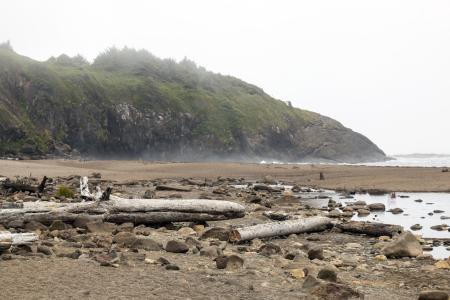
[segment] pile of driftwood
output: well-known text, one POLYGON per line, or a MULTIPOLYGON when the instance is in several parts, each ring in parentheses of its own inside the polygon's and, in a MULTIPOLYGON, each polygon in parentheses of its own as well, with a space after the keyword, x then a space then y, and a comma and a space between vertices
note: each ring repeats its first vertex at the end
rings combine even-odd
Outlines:
MULTIPOLYGON (((27 202, 7 208, 0 209, 0 224, 6 226, 13 221, 19 221, 26 222, 35 221, 48 225, 57 220, 69 223, 103 221, 117 223, 131 222, 135 224, 157 224, 171 222, 195 222, 223 220, 244 217, 245 209, 242 205, 229 201, 202 199, 127 199, 111 195, 111 188, 107 188, 104 192, 98 187, 94 193, 89 192, 88 178, 83 176, 80 180, 80 191, 82 198, 88 201, 78 203, 34 202, 27 202)), ((257 238, 264 238, 278 236, 286 236, 292 234, 323 231, 334 226, 330 218, 317 216, 308 218, 266 223, 235 229, 230 233, 230 241, 235 242, 245 241, 257 238)), ((403 231, 402 227, 387 224, 360 222, 350 222, 337 225, 342 231, 377 236, 386 235, 393 236, 403 231)), ((45 186, 46 176, 38 187, 19 185, 3 184, 4 187, 22 191, 42 192, 45 186)), ((14 240, 19 241, 19 235, 10 235, 0 232, 0 249, 3 237, 6 244, 14 244, 14 240)), ((24 238, 36 238, 28 236, 24 238)))

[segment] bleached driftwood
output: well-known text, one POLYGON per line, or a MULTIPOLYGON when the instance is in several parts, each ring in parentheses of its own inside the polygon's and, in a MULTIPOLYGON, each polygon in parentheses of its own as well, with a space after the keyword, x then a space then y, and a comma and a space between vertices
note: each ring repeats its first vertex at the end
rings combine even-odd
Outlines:
POLYGON ((0 252, 1 252, 8 249, 12 246, 21 245, 31 244, 34 241, 38 240, 38 236, 36 234, 32 233, 12 233, 8 231, 0 231, 0 252))
POLYGON ((257 238, 263 238, 293 234, 312 232, 322 231, 328 228, 331 224, 331 218, 317 216, 319 217, 312 217, 304 219, 291 220, 261 224, 240 228, 233 230, 230 235, 230 241, 234 242, 251 240, 257 238))
POLYGON ((222 220, 242 217, 245 213, 245 208, 241 205, 233 202, 227 201, 200 199, 125 199, 111 195, 110 200, 104 201, 89 201, 77 203, 33 202, 25 202, 21 208, 0 209, 0 224, 6 225, 13 220, 21 220, 28 222, 33 220, 45 224, 49 224, 57 219, 66 222, 73 222, 78 218, 86 218, 94 220, 100 220, 118 223, 129 222, 133 222, 137 224, 147 224, 169 222, 194 221, 222 220))

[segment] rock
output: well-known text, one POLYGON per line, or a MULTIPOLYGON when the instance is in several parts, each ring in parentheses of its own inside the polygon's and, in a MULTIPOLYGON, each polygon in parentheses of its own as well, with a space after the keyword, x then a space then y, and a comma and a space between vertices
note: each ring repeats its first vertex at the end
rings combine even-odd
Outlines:
POLYGON ((130 247, 133 242, 135 241, 136 237, 137 236, 133 233, 129 232, 120 232, 113 236, 113 242, 122 246, 129 247, 130 247))
POLYGON ((40 230, 42 231, 47 230, 47 227, 41 223, 33 220, 31 221, 26 223, 25 225, 25 229, 28 231, 33 231, 40 230))
POLYGON ((405 212, 400 208, 394 208, 387 211, 390 212, 393 214, 399 214, 405 212))
POLYGON ((337 280, 337 274, 335 270, 333 268, 329 267, 325 267, 325 268, 320 269, 318 273, 318 278, 321 279, 332 282, 336 282, 337 280))
POLYGON ((177 265, 169 264, 170 265, 166 265, 165 268, 167 270, 180 270, 180 269, 177 265))
POLYGON ((192 228, 195 232, 199 233, 205 230, 205 225, 201 224, 194 224, 193 226, 192 224, 192 228))
POLYGON ((266 184, 272 185, 276 185, 277 183, 277 181, 271 176, 270 175, 266 175, 265 177, 264 175, 262 182, 266 184))
POLYGON ((54 220, 49 227, 50 232, 51 231, 56 230, 65 230, 70 228, 72 227, 68 225, 60 220, 54 220))
POLYGON ((199 241, 193 237, 190 236, 186 238, 185 241, 186 244, 191 247, 195 247, 202 250, 203 246, 202 242, 199 241))
POLYGON ((429 290, 427 291, 422 291, 419 295, 419 296, 418 300, 448 300, 449 298, 449 297, 448 293, 444 291, 434 290, 429 290))
POLYGON ((161 257, 156 261, 163 266, 167 265, 171 265, 170 264, 169 260, 165 259, 167 258, 161 257))
POLYGON ((311 275, 307 275, 303 283, 302 288, 307 289, 311 289, 315 287, 320 285, 321 283, 317 278, 311 275))
POLYGON ((219 227, 215 227, 206 231, 201 235, 200 239, 210 239, 208 238, 217 239, 223 241, 228 241, 229 239, 230 234, 230 230, 223 228, 219 227))
POLYGON ((437 214, 446 212, 442 210, 434 210, 433 213, 437 214))
POLYGON ((156 196, 156 192, 153 190, 148 189, 148 190, 145 191, 143 197, 143 199, 154 199, 156 196))
POLYGON ((341 217, 341 212, 339 210, 335 209, 333 210, 328 213, 328 217, 333 218, 337 218, 341 217))
POLYGON ((385 211, 385 205, 382 203, 371 203, 373 204, 369 204, 368 207, 370 211, 385 211))
POLYGON ((8 223, 6 227, 9 228, 24 228, 24 221, 19 219, 15 220, 13 220, 8 223))
POLYGON ((414 231, 421 230, 423 227, 419 224, 415 224, 411 226, 410 229, 414 231))
POLYGON ((289 269, 289 274, 292 278, 299 279, 304 278, 306 275, 304 270, 302 269, 291 269, 290 271, 289 269))
POLYGON ((382 251, 386 257, 391 258, 412 257, 416 257, 422 254, 423 252, 422 248, 417 238, 409 231, 406 231, 400 235, 394 240, 382 248, 382 251))
POLYGON ((379 261, 386 261, 387 259, 388 258, 384 255, 378 255, 374 257, 376 258, 375 259, 379 261))
POLYGON ((323 248, 319 246, 315 246, 310 249, 309 248, 307 255, 308 253, 308 258, 311 260, 317 259, 322 260, 324 259, 323 252, 323 248))
POLYGON ((358 212, 358 216, 366 216, 370 214, 370 211, 366 209, 358 209, 357 214, 358 212))
POLYGON ((417 199, 413 201, 420 203, 424 201, 421 199, 417 199))
POLYGON ((122 232, 132 232, 134 228, 134 224, 130 222, 126 222, 128 223, 122 223, 121 225, 117 226, 117 231, 122 232))
POLYGON ((191 190, 192 189, 188 187, 184 187, 179 185, 158 185, 157 187, 156 185, 156 190, 163 191, 171 191, 186 192, 190 192, 191 190))
POLYGON ((81 254, 82 254, 80 250, 78 249, 67 248, 61 247, 54 247, 53 250, 57 257, 64 257, 74 259, 78 259, 81 254))
POLYGON ((281 253, 281 249, 279 246, 272 243, 267 243, 263 245, 258 249, 258 253, 265 256, 270 256, 272 255, 281 253))
POLYGON ((366 206, 367 204, 365 201, 359 200, 354 202, 351 204, 354 206, 366 206))
POLYGON ((177 231, 180 235, 185 236, 195 235, 198 233, 195 230, 189 227, 183 227, 181 228, 177 231))
POLYGON ((441 261, 437 261, 434 265, 436 268, 441 269, 450 269, 450 263, 449 265, 448 261, 440 260, 441 261))
POLYGON ((167 252, 178 253, 185 253, 189 251, 189 247, 186 243, 179 241, 175 240, 171 240, 167 242, 164 248, 167 252))
POLYGON ((159 251, 163 249, 162 245, 156 241, 150 238, 144 237, 136 237, 136 238, 132 243, 130 247, 130 248, 135 249, 140 249, 148 251, 159 251))
POLYGON ((222 269, 237 270, 242 268, 244 264, 244 259, 236 255, 231 255, 229 256, 221 256, 216 258, 216 266, 218 269, 222 269))
POLYGON ((221 256, 223 254, 221 249, 219 247, 215 246, 209 246, 202 248, 200 251, 200 256, 215 257, 221 256))
POLYGON ((448 228, 447 224, 443 224, 439 225, 436 225, 429 227, 433 230, 440 231, 446 230, 448 228))
POLYGON ((37 252, 39 253, 43 253, 45 255, 50 256, 54 254, 51 248, 43 245, 39 245, 38 247, 37 245, 37 252))
POLYGON ((361 299, 364 297, 360 293, 354 290, 350 287, 346 285, 329 282, 328 282, 314 286, 311 291, 311 295, 316 296, 320 299, 327 299, 331 300, 338 299, 361 299))
POLYGON ((133 229, 134 233, 138 235, 142 235, 146 236, 151 235, 154 230, 153 228, 147 227, 144 225, 139 225, 133 229))
POLYGON ((279 221, 283 221, 289 219, 289 215, 287 213, 281 212, 277 212, 267 211, 262 214, 272 220, 279 221))
POLYGON ((111 234, 116 231, 117 227, 117 225, 113 223, 98 221, 94 221, 96 222, 90 222, 86 224, 86 225, 88 232, 95 233, 107 233, 111 234))
POLYGON ((97 172, 93 172, 90 176, 91 178, 100 179, 101 177, 101 173, 97 172))

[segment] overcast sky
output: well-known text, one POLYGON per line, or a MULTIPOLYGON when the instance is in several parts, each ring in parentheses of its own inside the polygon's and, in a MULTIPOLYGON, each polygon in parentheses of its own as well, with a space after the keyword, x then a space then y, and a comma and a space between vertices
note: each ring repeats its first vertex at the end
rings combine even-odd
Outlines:
POLYGON ((217 0, 143 1, 79 1, 27 1, 0 1, 0 41, 10 40, 14 49, 21 54, 40 60, 64 53, 71 55, 80 54, 91 60, 100 52, 111 46, 144 48, 158 56, 181 59, 185 56, 212 71, 232 75, 259 86, 275 98, 292 101, 295 106, 318 112, 336 119, 346 126, 367 136, 388 154, 409 153, 450 153, 450 1, 361 1, 280 1, 221 1, 217 0))

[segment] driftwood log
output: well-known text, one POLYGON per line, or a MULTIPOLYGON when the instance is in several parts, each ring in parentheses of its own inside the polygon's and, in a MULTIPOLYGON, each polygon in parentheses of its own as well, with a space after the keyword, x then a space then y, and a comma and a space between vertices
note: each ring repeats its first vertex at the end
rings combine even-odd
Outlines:
POLYGON ((328 228, 332 223, 330 218, 317 216, 304 219, 281 221, 261 224, 240 228, 233 230, 230 234, 230 242, 237 242, 251 240, 257 238, 263 238, 288 235, 293 234, 322 231, 328 228))
POLYGON ((36 221, 46 224, 50 224, 56 220, 71 223, 80 218, 95 221, 105 221, 117 223, 132 222, 136 224, 151 224, 169 222, 222 220, 243 217, 245 213, 245 208, 241 205, 233 202, 227 201, 200 199, 125 199, 111 195, 110 200, 104 201, 89 201, 78 203, 33 202, 27 202, 23 203, 23 207, 17 208, 0 209, 0 224, 6 225, 13 220, 21 220, 25 222, 36 221))
POLYGON ((403 227, 398 225, 385 224, 381 223, 376 223, 357 221, 351 221, 347 223, 337 224, 336 226, 345 232, 355 233, 360 234, 364 234, 377 237, 382 236, 394 236, 399 234, 403 232, 403 227))
POLYGON ((41 182, 38 186, 34 186, 27 184, 19 182, 15 182, 8 180, 3 181, 2 187, 8 190, 8 189, 13 191, 14 192, 23 192, 42 193, 44 189, 46 184, 47 178, 48 177, 44 176, 42 181, 41 182))
POLYGON ((33 233, 12 233, 8 231, 0 231, 0 253, 5 250, 9 249, 12 246, 25 245, 30 244, 34 241, 38 240, 38 235, 37 235, 33 233))

